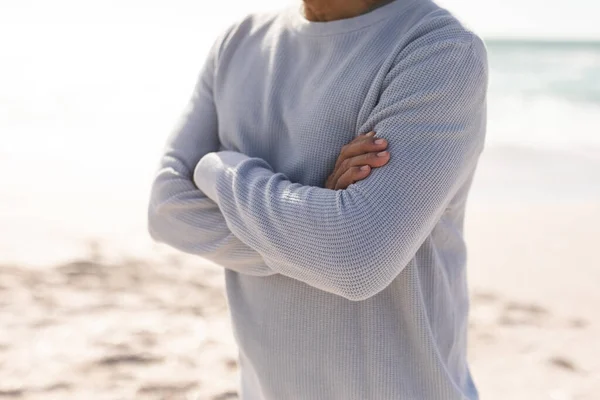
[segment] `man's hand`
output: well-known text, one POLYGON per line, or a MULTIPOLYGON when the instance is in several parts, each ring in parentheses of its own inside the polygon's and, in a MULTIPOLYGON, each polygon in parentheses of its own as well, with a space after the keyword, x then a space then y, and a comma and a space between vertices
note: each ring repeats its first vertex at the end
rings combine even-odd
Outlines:
POLYGON ((377 168, 386 164, 390 158, 389 152, 384 151, 387 147, 387 140, 375 137, 375 132, 368 132, 370 133, 360 135, 343 147, 335 165, 334 170, 328 178, 325 184, 325 188, 336 190, 347 188, 349 185, 365 178, 370 174, 372 168, 377 168))

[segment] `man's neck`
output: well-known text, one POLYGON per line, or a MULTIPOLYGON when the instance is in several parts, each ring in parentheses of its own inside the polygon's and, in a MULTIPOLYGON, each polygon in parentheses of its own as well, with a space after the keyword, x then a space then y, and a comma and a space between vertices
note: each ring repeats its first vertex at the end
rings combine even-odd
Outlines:
POLYGON ((349 18, 364 14, 376 8, 391 2, 395 0, 303 0, 305 18, 311 21, 323 22, 349 18))

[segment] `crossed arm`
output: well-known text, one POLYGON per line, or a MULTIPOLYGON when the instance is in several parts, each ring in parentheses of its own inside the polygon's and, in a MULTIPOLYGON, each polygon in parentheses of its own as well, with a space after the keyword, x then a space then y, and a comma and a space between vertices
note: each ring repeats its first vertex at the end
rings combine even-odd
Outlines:
MULTIPOLYGON (((206 222, 206 194, 217 204, 223 218, 216 226, 227 227, 219 235, 243 249, 250 249, 260 256, 267 267, 263 274, 278 273, 352 300, 364 300, 383 290, 405 267, 434 227, 453 197, 474 169, 483 146, 485 127, 485 100, 487 88, 487 66, 483 43, 471 37, 447 40, 419 48, 398 61, 387 78, 380 100, 361 130, 372 129, 388 141, 391 158, 386 167, 373 170, 370 176, 342 191, 291 183, 284 174, 275 172, 264 160, 230 152, 220 152, 206 146, 204 153, 186 160, 185 184, 171 185, 176 201, 155 201, 151 214, 155 215, 155 232, 169 231, 167 239, 179 234, 175 225, 192 236, 177 239, 188 247, 204 251, 218 248, 218 241, 204 241, 208 232, 216 233, 206 222), (191 190, 191 171, 196 166, 196 182, 202 194, 191 190), (165 217, 172 226, 165 227, 165 217)), ((172 171, 165 180, 173 182, 175 176, 172 171)), ((153 199, 165 199, 164 194, 153 199)), ((214 214, 209 220, 216 222, 214 214)))
MULTIPOLYGON (((211 48, 190 101, 178 124, 167 140, 152 187, 148 213, 148 229, 152 238, 187 253, 201 256, 228 269, 254 276, 268 276, 276 273, 266 265, 261 254, 240 240, 230 230, 217 204, 197 187, 193 180, 194 169, 202 157, 220 149, 215 105, 213 101, 212 85, 219 40, 211 48)), ((376 155, 387 147, 387 143, 375 143, 376 138, 366 135, 362 135, 341 151, 340 160, 352 161, 336 167, 327 183, 332 189, 341 189, 358 180, 368 176, 371 167, 380 167, 390 159, 387 152, 383 157, 376 155), (364 165, 370 166, 367 171, 359 169, 364 165)))
POLYGON ((222 214, 217 205, 201 191, 197 188, 193 181, 193 172, 199 160, 208 153, 218 151, 220 147, 218 136, 217 116, 213 98, 212 87, 219 47, 224 35, 212 45, 186 110, 181 117, 179 123, 170 135, 165 146, 151 190, 148 212, 148 230, 154 240, 165 243, 186 253, 197 255, 230 269, 254 276, 268 276, 276 273, 266 266, 262 257, 259 253, 241 241, 230 231, 222 214))

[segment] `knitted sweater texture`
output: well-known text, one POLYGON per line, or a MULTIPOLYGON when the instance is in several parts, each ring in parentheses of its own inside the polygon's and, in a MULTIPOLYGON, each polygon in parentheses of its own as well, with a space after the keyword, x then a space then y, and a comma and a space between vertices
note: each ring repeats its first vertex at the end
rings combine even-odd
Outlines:
POLYGON ((242 400, 477 400, 478 394, 469 371, 466 352, 468 300, 463 222, 468 192, 485 139, 488 70, 486 50, 482 40, 432 0, 396 0, 357 17, 329 22, 306 21, 297 7, 267 14, 252 14, 234 24, 215 41, 203 67, 189 105, 168 140, 152 188, 148 214, 150 235, 157 240, 225 267, 226 291, 239 353, 242 400), (323 188, 342 147, 358 135, 373 130, 389 142, 390 162, 342 191, 323 188), (242 153, 248 157, 217 172, 215 202, 194 184, 194 170, 204 156, 224 150, 242 153))

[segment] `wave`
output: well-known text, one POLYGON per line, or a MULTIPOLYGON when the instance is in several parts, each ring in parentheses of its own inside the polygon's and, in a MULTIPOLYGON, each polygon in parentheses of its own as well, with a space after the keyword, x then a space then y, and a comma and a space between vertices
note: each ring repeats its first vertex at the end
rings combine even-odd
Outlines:
POLYGON ((491 68, 491 80, 490 91, 495 94, 506 95, 516 95, 527 98, 550 97, 581 103, 600 104, 600 41, 538 41, 486 40, 491 68))

